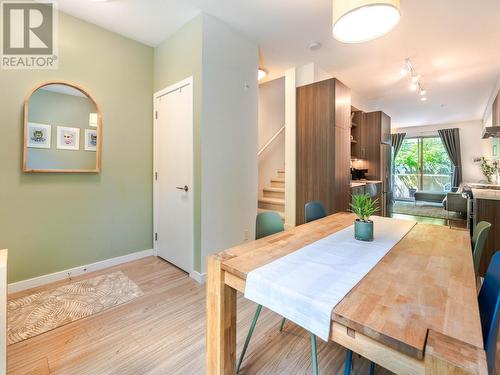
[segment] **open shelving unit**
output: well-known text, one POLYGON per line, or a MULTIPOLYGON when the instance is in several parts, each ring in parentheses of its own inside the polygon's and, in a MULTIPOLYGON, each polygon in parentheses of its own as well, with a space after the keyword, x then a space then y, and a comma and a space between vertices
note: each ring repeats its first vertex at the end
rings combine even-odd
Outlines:
POLYGON ((361 139, 361 125, 363 120, 362 115, 363 117, 363 112, 354 107, 351 107, 351 121, 350 132, 351 154, 351 159, 357 159, 362 157, 361 152, 361 148, 359 144, 361 139))

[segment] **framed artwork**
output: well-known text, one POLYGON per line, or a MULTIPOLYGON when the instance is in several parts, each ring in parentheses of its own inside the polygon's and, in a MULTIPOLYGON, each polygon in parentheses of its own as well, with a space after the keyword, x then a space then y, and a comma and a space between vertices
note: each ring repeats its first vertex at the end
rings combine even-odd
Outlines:
POLYGON ((94 151, 94 153, 97 149, 97 130, 93 129, 85 129, 85 140, 84 149, 87 151, 94 151))
POLYGON ((68 150, 79 150, 79 144, 80 128, 65 127, 59 126, 57 128, 57 149, 68 150))
POLYGON ((89 116, 89 126, 93 127, 97 127, 98 125, 98 114, 96 113, 90 113, 89 116))
POLYGON ((51 147, 51 125, 36 123, 28 122, 27 127, 27 147, 33 148, 37 148, 50 149, 51 147))

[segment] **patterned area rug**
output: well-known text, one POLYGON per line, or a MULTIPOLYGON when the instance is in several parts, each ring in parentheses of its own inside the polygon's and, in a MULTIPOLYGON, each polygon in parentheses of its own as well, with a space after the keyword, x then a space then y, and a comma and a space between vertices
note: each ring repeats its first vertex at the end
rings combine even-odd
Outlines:
POLYGON ((28 296, 8 301, 8 345, 13 344, 99 312, 132 300, 143 295, 141 289, 125 275, 120 271, 76 282, 48 291, 39 292, 28 296))
MULTIPOLYGON (((435 218, 447 219, 448 215, 447 211, 443 208, 442 204, 426 202, 417 202, 416 207, 414 202, 404 201, 395 201, 393 207, 393 212, 395 213, 402 214, 435 218)), ((464 219, 464 216, 462 214, 455 212, 449 212, 449 219, 464 219)))

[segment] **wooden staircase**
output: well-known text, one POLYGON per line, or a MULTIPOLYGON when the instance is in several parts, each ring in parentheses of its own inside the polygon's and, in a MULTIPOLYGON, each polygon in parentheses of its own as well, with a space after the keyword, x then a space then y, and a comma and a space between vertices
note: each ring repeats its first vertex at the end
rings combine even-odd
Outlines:
POLYGON ((259 199, 258 204, 258 212, 273 211, 279 213, 284 221, 285 203, 285 172, 283 169, 277 171, 277 177, 270 179, 270 186, 263 189, 262 195, 259 199))

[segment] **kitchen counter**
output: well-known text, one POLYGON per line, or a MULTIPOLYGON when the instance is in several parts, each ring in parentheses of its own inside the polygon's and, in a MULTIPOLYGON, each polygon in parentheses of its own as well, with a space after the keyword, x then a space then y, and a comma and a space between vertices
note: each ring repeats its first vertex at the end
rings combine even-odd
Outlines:
POLYGON ((500 190, 490 189, 483 189, 485 188, 478 189, 472 188, 473 197, 477 199, 498 200, 500 200, 500 190))
POLYGON ((373 184, 382 183, 382 181, 376 180, 352 180, 350 184, 351 188, 354 187, 364 186, 368 184, 373 184))
POLYGON ((500 200, 500 185, 494 184, 469 183, 464 183, 460 185, 459 191, 467 190, 471 190, 474 198, 479 199, 496 200, 500 200))

